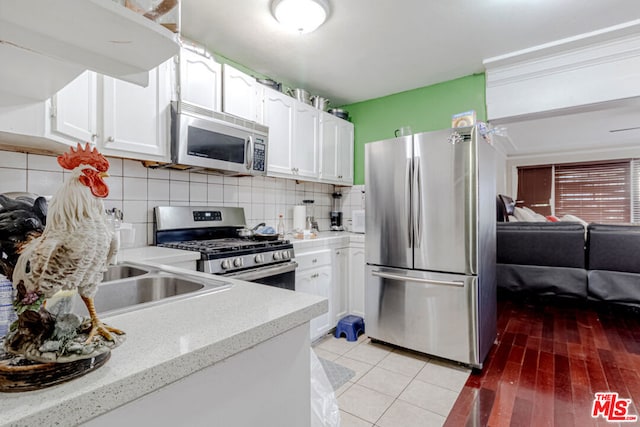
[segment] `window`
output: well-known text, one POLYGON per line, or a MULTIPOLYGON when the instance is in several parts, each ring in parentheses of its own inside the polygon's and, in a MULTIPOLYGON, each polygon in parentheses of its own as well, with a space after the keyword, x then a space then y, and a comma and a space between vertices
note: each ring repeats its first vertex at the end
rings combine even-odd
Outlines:
POLYGON ((569 214, 574 215, 588 222, 625 223, 632 222, 640 222, 640 160, 626 160, 526 167, 518 168, 518 201, 544 216, 552 213, 559 217, 569 214))
POLYGON ((575 215, 588 222, 597 222, 620 223, 630 222, 631 207, 630 178, 630 160, 600 164, 588 163, 555 166, 555 215, 560 217, 569 214, 575 215))

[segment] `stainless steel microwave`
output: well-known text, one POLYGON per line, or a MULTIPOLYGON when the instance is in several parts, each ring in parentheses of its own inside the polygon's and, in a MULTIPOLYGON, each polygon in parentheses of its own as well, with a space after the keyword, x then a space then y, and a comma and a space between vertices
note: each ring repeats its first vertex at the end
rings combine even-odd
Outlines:
POLYGON ((266 175, 266 170, 268 151, 268 127, 227 114, 210 111, 194 105, 182 102, 172 102, 171 109, 171 155, 173 164, 217 170, 232 175, 266 175))

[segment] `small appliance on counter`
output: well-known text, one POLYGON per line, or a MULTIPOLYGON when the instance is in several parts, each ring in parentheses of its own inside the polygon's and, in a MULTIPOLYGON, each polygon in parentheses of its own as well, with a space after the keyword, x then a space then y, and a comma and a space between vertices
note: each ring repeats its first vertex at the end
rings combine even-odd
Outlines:
POLYGON ((352 210, 352 226, 351 231, 355 233, 365 233, 365 210, 352 210))
POLYGON ((333 208, 330 212, 330 231, 344 231, 343 222, 343 214, 340 210, 340 202, 342 197, 342 193, 338 192, 332 193, 333 201, 333 208))

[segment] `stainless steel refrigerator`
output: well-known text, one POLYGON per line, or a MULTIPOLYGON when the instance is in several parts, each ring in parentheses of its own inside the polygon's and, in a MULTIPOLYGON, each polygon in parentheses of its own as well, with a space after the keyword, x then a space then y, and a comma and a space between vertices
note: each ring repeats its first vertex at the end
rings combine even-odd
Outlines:
POLYGON ((365 144, 366 234, 365 322, 367 335, 374 339, 480 368, 496 337, 495 216, 495 165, 494 148, 475 126, 418 134, 365 144))

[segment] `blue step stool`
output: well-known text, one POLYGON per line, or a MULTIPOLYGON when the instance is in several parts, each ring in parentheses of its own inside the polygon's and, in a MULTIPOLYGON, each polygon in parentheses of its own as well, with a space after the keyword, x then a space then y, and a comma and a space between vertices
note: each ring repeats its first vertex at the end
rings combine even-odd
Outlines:
POLYGON ((364 333, 365 331, 364 321, 362 317, 357 316, 353 315, 348 315, 341 319, 338 323, 335 332, 335 337, 340 338, 344 332, 346 336, 347 341, 357 341, 357 338, 360 333, 364 333))

